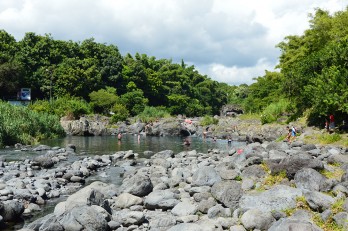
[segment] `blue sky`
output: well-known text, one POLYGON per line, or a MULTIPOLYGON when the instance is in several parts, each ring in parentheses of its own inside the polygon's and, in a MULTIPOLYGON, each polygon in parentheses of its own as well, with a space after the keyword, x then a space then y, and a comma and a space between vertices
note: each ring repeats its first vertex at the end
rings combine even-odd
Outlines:
POLYGON ((315 8, 327 10, 331 13, 345 9, 348 4, 348 0, 318 0, 314 1, 304 0, 262 0, 245 0, 241 1, 229 0, 0 0, 0 29, 4 29, 20 41, 26 32, 34 32, 41 35, 51 34, 54 39, 81 41, 93 37, 98 42, 116 45, 124 56, 127 52, 133 55, 137 52, 160 58, 170 59, 178 63, 183 59, 187 64, 195 66, 201 74, 206 74, 212 79, 234 85, 245 83, 250 84, 254 77, 263 76, 266 70, 273 71, 278 59, 280 52, 275 46, 288 35, 301 35, 308 27, 308 14, 313 13, 315 8))

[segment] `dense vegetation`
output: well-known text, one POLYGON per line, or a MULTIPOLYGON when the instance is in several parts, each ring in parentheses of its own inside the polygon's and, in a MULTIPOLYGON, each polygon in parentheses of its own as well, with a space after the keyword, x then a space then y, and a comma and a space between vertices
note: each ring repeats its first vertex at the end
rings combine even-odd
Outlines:
POLYGON ((310 18, 310 28, 300 36, 289 35, 277 45, 281 52, 278 66, 279 72, 266 71, 264 76, 254 78, 255 82, 250 85, 231 86, 211 80, 208 76, 202 75, 192 66, 186 65, 184 61, 178 64, 166 59, 159 59, 136 53, 133 57, 130 53, 122 56, 116 46, 98 43, 92 38, 79 42, 55 40, 48 33, 44 36, 29 32, 19 41, 5 31, 0 30, 0 98, 7 98, 14 95, 20 87, 31 87, 34 100, 40 100, 30 107, 38 111, 43 111, 61 116, 66 115, 76 117, 84 113, 113 114, 113 121, 123 120, 129 116, 139 115, 145 120, 149 113, 161 115, 169 115, 184 114, 188 116, 218 115, 222 105, 229 103, 241 106, 245 112, 260 113, 263 123, 269 123, 284 115, 294 119, 306 113, 311 124, 323 124, 323 117, 332 112, 338 121, 345 119, 348 113, 348 10, 337 12, 333 15, 318 8, 310 18), (46 101, 53 95, 50 104, 46 101))
POLYGON ((29 109, 25 107, 20 107, 11 105, 7 103, 0 101, 0 147, 4 144, 8 145, 12 145, 16 143, 20 143, 25 144, 35 143, 43 139, 52 138, 64 135, 64 131, 60 125, 58 116, 45 113, 39 113, 29 109))
POLYGON ((92 39, 87 39, 82 42, 65 41, 55 40, 49 35, 40 36, 33 33, 26 33, 23 39, 17 42, 12 36, 2 29, 0 33, 0 97, 16 96, 17 90, 22 87, 28 87, 32 89, 32 97, 39 100, 52 98, 57 99, 64 97, 72 97, 79 98, 91 103, 95 112, 108 114, 113 106, 117 104, 116 109, 125 107, 131 116, 141 113, 146 106, 159 107, 165 107, 170 114, 184 114, 188 116, 211 114, 219 114, 220 107, 228 102, 224 89, 228 84, 220 83, 198 73, 194 66, 187 66, 183 60, 181 64, 172 63, 172 60, 162 59, 158 60, 154 57, 149 57, 144 54, 135 54, 135 56, 128 54, 123 57, 116 46, 97 43, 92 39))
MULTIPOLYGON (((335 115, 338 122, 347 121, 348 105, 348 10, 337 12, 332 16, 326 11, 317 8, 316 13, 310 16, 310 28, 304 32, 302 36, 288 36, 281 42, 278 45, 281 51, 278 68, 280 72, 266 72, 265 76, 256 78, 254 83, 249 86, 243 85, 235 88, 230 100, 238 104, 243 104, 246 111, 261 112, 266 108, 270 109, 269 106, 273 105, 273 111, 279 111, 277 104, 281 106, 288 105, 283 111, 293 115, 294 118, 301 116, 305 113, 308 117, 309 124, 324 125, 324 117, 332 113, 335 115), (282 101, 281 105, 278 101, 282 101)), ((266 113, 265 117, 269 118, 266 113)))

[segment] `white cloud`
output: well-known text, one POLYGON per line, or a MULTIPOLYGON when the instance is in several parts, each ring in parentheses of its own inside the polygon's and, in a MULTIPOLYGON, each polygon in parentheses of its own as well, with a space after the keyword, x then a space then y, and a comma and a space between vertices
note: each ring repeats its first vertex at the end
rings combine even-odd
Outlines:
POLYGON ((279 50, 274 46, 284 39, 286 35, 301 34, 308 26, 308 14, 318 7, 331 12, 345 9, 348 4, 348 0, 319 0, 315 1, 285 0, 274 1, 270 0, 259 1, 253 0, 235 1, 225 0, 97 0, 0 0, 0 26, 19 40, 23 37, 26 32, 34 32, 38 34, 50 33, 54 39, 81 41, 93 37, 99 42, 117 45, 122 54, 129 53, 134 54, 138 52, 159 58, 167 58, 179 63, 182 58, 187 63, 193 63, 201 72, 216 80, 232 84, 251 83, 253 78, 264 75, 264 71, 273 69, 279 55, 279 50))
POLYGON ((228 67, 220 64, 214 63, 206 67, 198 67, 198 69, 203 69, 210 76, 215 80, 226 83, 235 85, 246 84, 250 84, 254 81, 251 79, 264 75, 266 70, 270 71, 274 71, 275 63, 268 62, 266 58, 263 58, 257 61, 256 65, 248 67, 238 67, 236 66, 228 67))

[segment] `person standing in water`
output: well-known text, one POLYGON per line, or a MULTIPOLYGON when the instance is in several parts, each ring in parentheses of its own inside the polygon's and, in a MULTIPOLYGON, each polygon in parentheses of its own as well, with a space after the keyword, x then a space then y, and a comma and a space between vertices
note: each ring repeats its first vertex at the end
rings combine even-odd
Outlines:
POLYGON ((122 138, 122 134, 120 133, 118 133, 118 137, 117 135, 119 142, 122 138))

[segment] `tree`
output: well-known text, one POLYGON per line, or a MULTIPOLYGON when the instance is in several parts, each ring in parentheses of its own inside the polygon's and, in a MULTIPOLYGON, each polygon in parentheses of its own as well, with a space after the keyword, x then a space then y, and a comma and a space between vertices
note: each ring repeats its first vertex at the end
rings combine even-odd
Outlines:
POLYGON ((116 89, 111 87, 106 87, 106 89, 99 89, 101 90, 91 92, 89 95, 92 107, 93 107, 95 112, 100 113, 107 115, 108 115, 112 106, 116 104, 119 100, 119 98, 116 93, 116 89))

